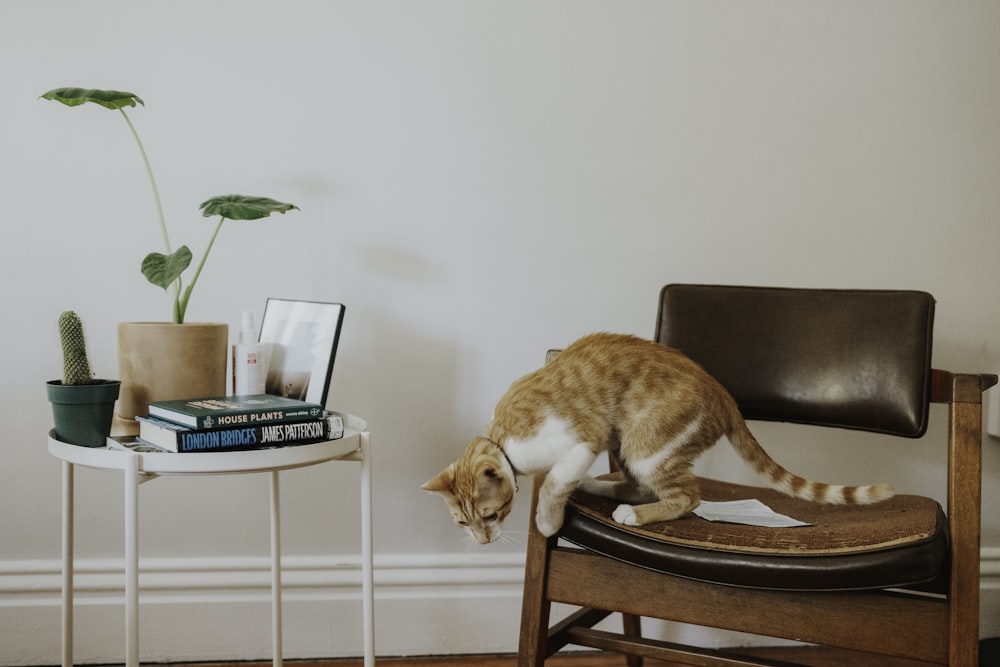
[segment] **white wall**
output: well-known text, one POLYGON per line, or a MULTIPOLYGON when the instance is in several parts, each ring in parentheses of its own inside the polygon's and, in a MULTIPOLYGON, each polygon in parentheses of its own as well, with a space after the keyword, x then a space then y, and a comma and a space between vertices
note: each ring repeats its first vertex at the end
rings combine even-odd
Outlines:
MULTIPOLYGON (((138 260, 160 244, 144 174, 122 120, 95 106, 70 110, 37 97, 58 86, 118 88, 138 93, 148 105, 131 113, 150 153, 175 239, 200 253, 211 228, 196 206, 211 195, 243 191, 295 202, 302 210, 271 221, 227 224, 192 300, 188 320, 222 320, 235 327, 242 309, 261 310, 267 296, 341 301, 349 307, 330 404, 368 419, 374 443, 379 654, 513 650, 516 640, 526 496, 510 525, 512 540, 483 549, 461 538, 439 500, 418 490, 482 428, 506 385, 541 362, 544 350, 599 328, 651 335, 659 286, 676 282, 925 289, 938 297, 935 366, 966 371, 999 370, 1000 198, 1000 3, 985 1, 535 2, 531 1, 8 2, 0 6, 2 281, 4 370, 0 399, 7 433, 0 479, 0 664, 52 664, 58 660, 59 465, 44 449, 51 416, 41 386, 60 372, 54 319, 66 307, 81 312, 97 372, 114 376, 116 322, 167 318, 167 300, 138 275, 138 260)), ((256 658, 268 655, 266 477, 162 480, 142 487, 143 659, 256 658)), ((296 569, 286 613, 288 655, 357 655, 356 468, 344 465, 288 473, 283 506, 287 561, 296 569)), ((78 475, 78 551, 86 593, 80 599, 77 660, 120 662, 121 480, 86 470, 78 475)), ((798 472, 839 481, 888 479, 904 490, 944 494, 929 478, 940 471, 939 454, 924 444, 854 437, 839 471, 815 467, 813 434, 758 425, 758 433, 777 458, 798 472)), ((984 633, 1000 634, 1000 497, 1000 442, 985 442, 984 633)), ((705 466, 731 468, 721 450, 705 466)))

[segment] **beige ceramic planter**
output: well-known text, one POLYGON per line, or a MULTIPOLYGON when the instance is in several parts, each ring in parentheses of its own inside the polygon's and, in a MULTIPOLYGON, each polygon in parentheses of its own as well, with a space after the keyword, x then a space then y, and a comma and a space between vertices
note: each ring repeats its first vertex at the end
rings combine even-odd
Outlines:
POLYGON ((182 399, 226 395, 228 325, 223 323, 191 323, 179 324, 155 322, 128 322, 118 324, 120 393, 116 415, 126 422, 147 414, 147 405, 150 401, 182 399))

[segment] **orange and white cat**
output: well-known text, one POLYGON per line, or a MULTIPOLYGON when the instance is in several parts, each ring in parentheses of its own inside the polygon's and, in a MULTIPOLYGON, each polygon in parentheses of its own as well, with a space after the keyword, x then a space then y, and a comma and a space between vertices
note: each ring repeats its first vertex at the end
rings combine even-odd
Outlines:
POLYGON ((471 442, 462 456, 421 488, 444 495, 454 520, 483 545, 499 538, 502 522, 510 512, 517 487, 516 476, 545 474, 536 509, 535 522, 542 535, 551 536, 561 528, 565 503, 575 489, 622 501, 611 516, 617 523, 636 526, 678 518, 696 508, 701 498, 692 466, 696 458, 725 435, 739 454, 772 487, 791 496, 824 503, 867 504, 890 498, 894 493, 888 485, 840 486, 810 481, 785 470, 766 453, 748 429, 732 396, 698 364, 673 348, 633 336, 601 333, 580 338, 542 368, 515 381, 499 402, 484 434, 471 442), (597 456, 608 450, 622 469, 614 480, 596 480, 586 474, 597 456))

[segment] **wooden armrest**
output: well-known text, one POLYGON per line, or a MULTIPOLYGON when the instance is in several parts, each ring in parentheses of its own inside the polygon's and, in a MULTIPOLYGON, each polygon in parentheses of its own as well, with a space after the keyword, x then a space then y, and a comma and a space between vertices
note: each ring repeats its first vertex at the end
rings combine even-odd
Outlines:
POLYGON ((933 368, 931 383, 931 403, 949 403, 953 402, 968 403, 981 403, 981 396, 984 391, 998 383, 998 376, 994 374, 971 374, 953 373, 933 368))

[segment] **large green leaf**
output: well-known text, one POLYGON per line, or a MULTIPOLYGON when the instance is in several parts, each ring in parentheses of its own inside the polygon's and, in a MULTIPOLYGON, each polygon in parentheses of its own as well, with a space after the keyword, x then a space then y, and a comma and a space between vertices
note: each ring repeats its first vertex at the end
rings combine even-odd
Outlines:
POLYGON ((44 99, 57 101, 69 106, 78 106, 90 102, 95 103, 110 109, 120 109, 124 107, 135 107, 137 103, 144 106, 143 100, 133 93, 109 90, 73 88, 60 88, 49 91, 40 97, 44 99))
POLYGON ((267 217, 272 213, 284 213, 292 209, 299 210, 297 206, 291 204, 279 202, 270 198, 240 195, 226 195, 214 197, 202 203, 199 208, 203 210, 203 215, 207 217, 218 215, 230 220, 253 220, 267 217))
POLYGON ((141 271, 150 283, 165 289, 175 281, 190 264, 192 260, 192 254, 188 247, 184 245, 170 255, 155 252, 147 255, 141 265, 141 271))

